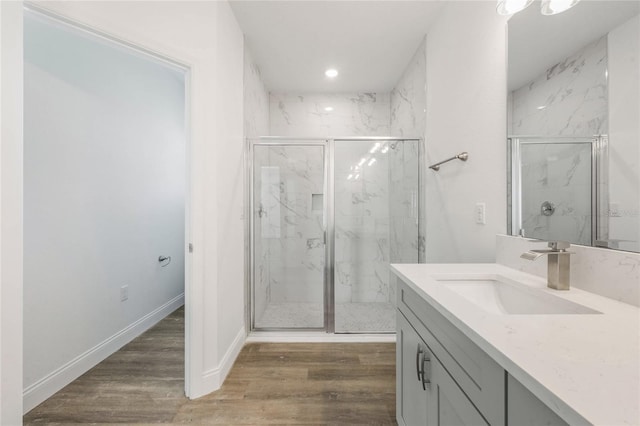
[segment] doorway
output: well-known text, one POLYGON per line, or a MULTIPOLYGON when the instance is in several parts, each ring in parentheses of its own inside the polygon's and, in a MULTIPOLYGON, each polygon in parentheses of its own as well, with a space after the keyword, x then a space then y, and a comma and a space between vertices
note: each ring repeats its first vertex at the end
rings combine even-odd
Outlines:
POLYGON ((184 303, 184 292, 188 270, 185 255, 189 198, 187 89, 189 70, 180 64, 29 5, 24 12, 24 118, 24 408, 26 412, 184 303))

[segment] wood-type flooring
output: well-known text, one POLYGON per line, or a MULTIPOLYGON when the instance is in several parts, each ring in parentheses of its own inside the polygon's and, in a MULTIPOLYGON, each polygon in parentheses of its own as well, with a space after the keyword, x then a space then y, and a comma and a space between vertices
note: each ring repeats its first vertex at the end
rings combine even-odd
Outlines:
POLYGON ((184 312, 181 308, 25 415, 23 420, 26 425, 49 424, 159 424, 237 425, 287 424, 322 425, 395 425, 395 344, 389 343, 248 343, 242 350, 221 389, 196 400, 184 398, 184 312))

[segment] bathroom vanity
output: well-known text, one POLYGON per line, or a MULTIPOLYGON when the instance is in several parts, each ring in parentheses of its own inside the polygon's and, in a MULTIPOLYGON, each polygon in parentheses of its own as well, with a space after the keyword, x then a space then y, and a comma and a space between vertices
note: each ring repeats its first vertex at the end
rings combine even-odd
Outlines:
POLYGON ((400 425, 515 425, 640 424, 640 339, 639 328, 640 311, 637 307, 573 288, 567 291, 547 289, 545 279, 497 264, 404 264, 391 266, 397 277, 397 420, 400 425))

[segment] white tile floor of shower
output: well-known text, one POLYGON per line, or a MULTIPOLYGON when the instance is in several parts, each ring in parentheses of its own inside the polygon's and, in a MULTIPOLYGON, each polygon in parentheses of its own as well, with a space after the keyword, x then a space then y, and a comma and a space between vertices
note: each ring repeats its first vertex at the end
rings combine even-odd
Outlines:
MULTIPOLYGON (((335 326, 336 332, 361 332, 374 333, 395 331, 395 305, 391 303, 341 303, 336 305, 336 322, 335 326)), ((287 303, 269 303, 261 317, 256 319, 256 328, 323 328, 323 303, 305 303, 289 302, 287 303)))

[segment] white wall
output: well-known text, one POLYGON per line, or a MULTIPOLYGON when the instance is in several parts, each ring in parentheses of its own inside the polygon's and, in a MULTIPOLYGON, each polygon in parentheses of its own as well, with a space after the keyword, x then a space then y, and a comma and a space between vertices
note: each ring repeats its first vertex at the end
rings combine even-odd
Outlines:
MULTIPOLYGON (((217 214, 218 232, 216 238, 219 256, 217 279, 209 285, 216 283, 218 288, 217 309, 211 306, 206 309, 216 313, 218 341, 218 347, 216 356, 217 364, 212 364, 207 374, 216 378, 216 389, 220 386, 243 344, 246 334, 244 324, 245 311, 244 306, 245 285, 244 280, 244 234, 243 215, 244 195, 243 90, 243 63, 244 41, 243 36, 230 7, 226 1, 218 3, 215 27, 217 31, 217 43, 216 66, 217 74, 216 85, 217 89, 215 115, 219 121, 215 141, 215 156, 218 182, 218 193, 216 199, 215 210, 207 210, 207 214, 213 216, 217 214)), ((204 340, 208 337, 205 333, 204 340)))
POLYGON ((447 3, 441 15, 427 36, 427 103, 426 160, 428 164, 446 159, 463 151, 469 151, 469 160, 465 163, 457 161, 443 165, 439 172, 426 169, 426 210, 427 214, 426 253, 427 262, 492 262, 495 254, 495 234, 504 232, 506 225, 506 31, 506 19, 495 12, 495 1, 461 1, 447 3), (474 222, 474 205, 478 202, 486 203, 486 226, 474 222))
POLYGON ((22 82, 23 78, 22 51, 22 3, 2 1, 0 5, 0 175, 0 350, 0 425, 19 425, 22 421, 22 280, 22 119, 22 82))
POLYGON ((243 235, 240 201, 242 197, 241 175, 242 137, 242 36, 227 2, 47 2, 38 3, 43 7, 174 59, 190 67, 188 111, 190 115, 190 132, 191 202, 187 223, 187 236, 195 251, 186 259, 191 268, 186 287, 187 393, 192 398, 206 394, 219 387, 244 340, 243 259, 242 245, 243 235))
POLYGON ((627 250, 640 251, 640 119, 640 101, 640 65, 637 54, 640 50, 640 16, 636 16, 610 32, 608 38, 609 106, 610 121, 609 142, 609 201, 617 205, 615 212, 610 210, 609 225, 609 239, 627 240, 621 242, 619 248, 627 250))
POLYGON ((24 115, 24 363, 25 411, 38 404, 183 303, 184 275, 185 149, 185 72, 35 13, 26 13, 24 25, 24 115), (171 261, 163 267, 158 261, 160 255, 171 256, 171 261), (121 288, 128 285, 128 300, 120 301, 121 288), (102 354, 89 361, 91 351, 102 354))

